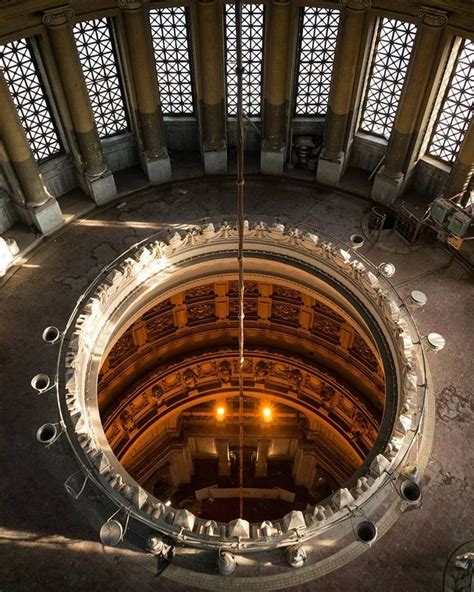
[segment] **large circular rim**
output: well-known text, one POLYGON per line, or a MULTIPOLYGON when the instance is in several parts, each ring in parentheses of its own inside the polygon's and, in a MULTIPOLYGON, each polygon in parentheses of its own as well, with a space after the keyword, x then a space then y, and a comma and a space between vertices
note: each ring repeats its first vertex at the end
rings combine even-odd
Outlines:
POLYGON ((322 503, 304 512, 292 511, 268 529, 238 519, 223 525, 197 518, 187 510, 169 508, 145 491, 118 467, 100 432, 101 428, 94 419, 87 405, 87 387, 92 377, 87 360, 101 358, 94 346, 106 318, 116 312, 124 296, 135 297, 140 289, 171 265, 226 253, 229 257, 235 252, 237 236, 236 228, 224 222, 217 230, 213 223, 190 227, 174 234, 163 231, 134 246, 105 268, 80 299, 63 334, 57 369, 58 402, 62 427, 84 472, 115 505, 143 527, 142 532, 160 534, 190 546, 212 549, 231 547, 243 553, 302 543, 351 518, 355 512, 370 513, 390 492, 397 491, 394 485, 408 461, 416 463, 417 447, 412 446, 420 431, 427 388, 425 360, 418 331, 406 307, 399 306, 403 301, 384 277, 365 259, 333 239, 277 224, 259 223, 245 227, 246 255, 281 257, 324 273, 356 295, 377 321, 391 356, 395 377, 393 415, 390 433, 383 436, 383 450, 373 458, 365 474, 360 476, 352 488, 342 488, 322 503))

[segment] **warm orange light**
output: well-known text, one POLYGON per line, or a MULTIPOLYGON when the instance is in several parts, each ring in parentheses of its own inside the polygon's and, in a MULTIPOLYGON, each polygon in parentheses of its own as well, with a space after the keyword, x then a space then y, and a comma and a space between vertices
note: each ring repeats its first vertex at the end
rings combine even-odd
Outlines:
POLYGON ((262 410, 264 421, 269 422, 272 420, 272 411, 271 407, 267 406, 265 406, 262 410))
POLYGON ((218 406, 216 409, 216 416, 218 421, 222 421, 224 419, 225 415, 225 407, 223 406, 218 406))

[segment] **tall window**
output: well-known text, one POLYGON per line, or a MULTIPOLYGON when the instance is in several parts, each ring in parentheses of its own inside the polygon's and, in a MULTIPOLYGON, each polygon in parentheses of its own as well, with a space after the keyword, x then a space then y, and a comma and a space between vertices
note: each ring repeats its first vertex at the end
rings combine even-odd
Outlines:
POLYGON ((107 19, 103 18, 76 24, 73 29, 75 39, 86 83, 88 89, 94 116, 100 137, 107 137, 126 130, 128 126, 124 102, 111 35, 107 19))
POLYGON ((361 124, 361 129, 388 139, 391 132, 405 77, 416 33, 416 25, 406 22, 390 19, 383 19, 379 26, 368 85, 366 93, 361 124))
POLYGON ((461 45, 456 64, 437 119, 429 147, 428 153, 448 163, 454 162, 474 111, 474 41, 466 39, 461 45))
POLYGON ((152 9, 150 13, 150 18, 157 75, 163 114, 168 115, 184 115, 193 114, 193 99, 190 54, 188 40, 187 13, 185 7, 173 7, 175 8, 152 9))
POLYGON ((311 116, 316 115, 324 115, 327 111, 331 77, 335 51, 339 19, 339 10, 321 8, 305 7, 301 23, 299 57, 295 111, 295 115, 311 116))
POLYGON ((41 84, 30 47, 26 39, 22 39, 0 46, 0 68, 3 72, 8 86, 22 123, 33 153, 36 160, 40 161, 56 154, 61 151, 61 147, 57 132, 49 108, 44 90, 41 84))
MULTIPOLYGON (((247 115, 258 117, 261 112, 261 99, 262 77, 264 16, 264 6, 260 4, 242 4, 242 57, 244 73, 243 78, 243 110, 247 115)), ((226 59, 227 69, 226 74, 227 96, 227 111, 229 116, 237 116, 237 76, 235 72, 236 64, 236 38, 235 5, 226 5, 225 9, 226 23, 226 59)))

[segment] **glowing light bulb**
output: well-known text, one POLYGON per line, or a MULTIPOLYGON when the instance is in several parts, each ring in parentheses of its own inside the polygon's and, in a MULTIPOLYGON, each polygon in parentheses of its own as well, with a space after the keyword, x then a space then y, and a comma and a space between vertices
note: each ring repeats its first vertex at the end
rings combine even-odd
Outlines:
POLYGON ((264 420, 269 423, 272 419, 272 411, 271 407, 267 406, 265 407, 264 407, 262 411, 264 420))
POLYGON ((216 416, 218 421, 222 421, 224 419, 225 413, 225 407, 223 406, 218 406, 216 409, 216 416))

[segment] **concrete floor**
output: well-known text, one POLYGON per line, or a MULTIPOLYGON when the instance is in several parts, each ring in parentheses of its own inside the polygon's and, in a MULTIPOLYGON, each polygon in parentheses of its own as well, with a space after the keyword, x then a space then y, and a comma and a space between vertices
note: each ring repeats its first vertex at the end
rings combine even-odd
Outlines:
MULTIPOLYGON (((167 224, 181 224, 209 216, 234 216, 235 192, 233 181, 202 179, 180 181, 162 188, 147 189, 79 218, 32 250, 24 264, 8 274, 0 291, 0 385, 0 591, 118 590, 122 591, 191 590, 164 577, 154 578, 154 558, 128 550, 104 548, 98 541, 97 531, 87 522, 84 500, 73 501, 62 485, 68 474, 67 447, 59 442, 47 451, 36 442, 35 431, 42 423, 56 419, 56 400, 52 393, 36 397, 28 383, 39 372, 53 373, 57 350, 41 344, 41 331, 48 325, 64 326, 79 296, 103 266, 129 246, 167 224)), ((435 441, 424 483, 423 509, 406 513, 389 532, 356 561, 298 590, 435 592, 442 589, 444 567, 453 550, 474 537, 473 491, 474 487, 474 402, 471 376, 472 364, 474 289, 470 273, 435 242, 409 247, 397 237, 387 237, 377 246, 364 246, 364 253, 376 263, 389 260, 398 267, 394 282, 403 296, 415 288, 425 291, 430 299, 424 310, 414 312, 422 335, 434 329, 447 337, 447 347, 439 354, 427 353, 435 384, 437 411, 435 441)), ((246 211, 250 214, 282 217, 295 223, 304 222, 342 239, 361 229, 361 219, 371 203, 342 192, 324 191, 307 182, 251 177, 246 184, 246 211)))

